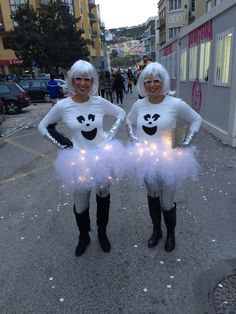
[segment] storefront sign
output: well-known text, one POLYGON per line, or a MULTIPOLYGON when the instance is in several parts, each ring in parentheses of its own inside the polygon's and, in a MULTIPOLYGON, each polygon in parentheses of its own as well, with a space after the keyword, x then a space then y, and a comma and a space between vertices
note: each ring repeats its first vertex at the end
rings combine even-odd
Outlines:
POLYGON ((210 20, 208 21, 191 32, 189 33, 188 38, 188 46, 190 47, 195 44, 199 44, 201 41, 206 40, 211 40, 212 38, 212 20, 210 20))
POLYGON ((23 62, 23 60, 15 59, 11 59, 7 60, 0 60, 0 65, 15 65, 22 64, 23 62))

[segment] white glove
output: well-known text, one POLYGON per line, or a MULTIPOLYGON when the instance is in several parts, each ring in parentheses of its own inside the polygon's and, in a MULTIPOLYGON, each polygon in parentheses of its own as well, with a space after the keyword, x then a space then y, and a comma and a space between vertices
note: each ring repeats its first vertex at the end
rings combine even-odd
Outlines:
POLYGON ((182 147, 186 147, 190 146, 197 132, 190 130, 189 131, 186 136, 183 142, 180 146, 182 147))

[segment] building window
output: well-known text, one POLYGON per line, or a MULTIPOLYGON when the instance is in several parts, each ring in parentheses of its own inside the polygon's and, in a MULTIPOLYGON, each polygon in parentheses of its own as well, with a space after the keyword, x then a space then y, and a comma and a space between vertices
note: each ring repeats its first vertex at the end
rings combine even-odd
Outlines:
POLYGON ((209 1, 207 1, 206 6, 206 12, 209 12, 211 9, 212 5, 211 0, 209 1))
POLYGON ((195 11, 195 0, 191 0, 190 3, 190 11, 195 11))
POLYGON ((15 13, 16 12, 18 7, 22 5, 25 5, 27 1, 28 0, 10 0, 10 8, 12 13, 15 13))
POLYGON ((7 37, 3 37, 2 40, 4 50, 5 49, 11 49, 11 39, 7 37))
POLYGON ((181 51, 180 60, 180 80, 182 81, 186 81, 187 65, 187 50, 185 49, 181 51))
POLYGON ((170 0, 169 3, 169 11, 171 11, 181 9, 181 0, 170 0))
POLYGON ((175 37, 177 37, 177 36, 179 33, 181 28, 179 27, 175 27, 173 28, 169 28, 169 39, 171 39, 175 37))
POLYGON ((160 44, 163 45, 166 41, 166 34, 164 31, 161 35, 160 33, 160 44))
POLYGON ((61 2, 69 6, 69 8, 70 14, 74 16, 74 13, 73 0, 61 0, 61 2))
POLYGON ((189 48, 189 80, 195 80, 197 77, 197 58, 198 46, 196 45, 189 48))
POLYGON ((207 42, 202 42, 200 45, 200 53, 199 72, 199 80, 202 81, 208 81, 209 77, 210 56, 211 50, 211 41, 205 41, 207 42))
POLYGON ((215 68, 214 81, 215 85, 228 86, 230 85, 230 78, 231 70, 230 66, 232 57, 232 47, 233 29, 227 31, 217 35, 216 44, 215 68))
POLYGON ((165 11, 166 13, 165 7, 160 13, 160 20, 165 20, 165 15, 166 17, 165 11))

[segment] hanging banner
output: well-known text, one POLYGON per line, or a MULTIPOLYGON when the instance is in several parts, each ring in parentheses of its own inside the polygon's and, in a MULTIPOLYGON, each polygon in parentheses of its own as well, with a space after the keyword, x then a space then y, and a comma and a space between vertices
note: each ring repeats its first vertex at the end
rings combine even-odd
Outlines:
POLYGON ((164 56, 166 56, 170 54, 172 54, 172 44, 167 45, 169 46, 164 47, 164 56))
POLYGON ((188 34, 188 47, 190 47, 193 45, 198 44, 203 41, 206 40, 211 40, 213 35, 212 26, 212 20, 210 20, 208 21, 194 30, 188 34))

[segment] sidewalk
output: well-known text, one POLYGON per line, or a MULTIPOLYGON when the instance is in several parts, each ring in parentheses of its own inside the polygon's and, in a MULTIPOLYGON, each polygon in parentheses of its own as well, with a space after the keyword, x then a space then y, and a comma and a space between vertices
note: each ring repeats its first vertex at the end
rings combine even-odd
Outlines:
POLYGON ((5 120, 0 126, 0 141, 4 140, 7 136, 11 135, 23 128, 28 127, 33 124, 37 123, 44 116, 45 116, 48 111, 51 107, 51 104, 46 103, 44 104, 32 104, 26 109, 22 110, 22 112, 18 114, 12 115, 6 115, 6 119, 5 120))

